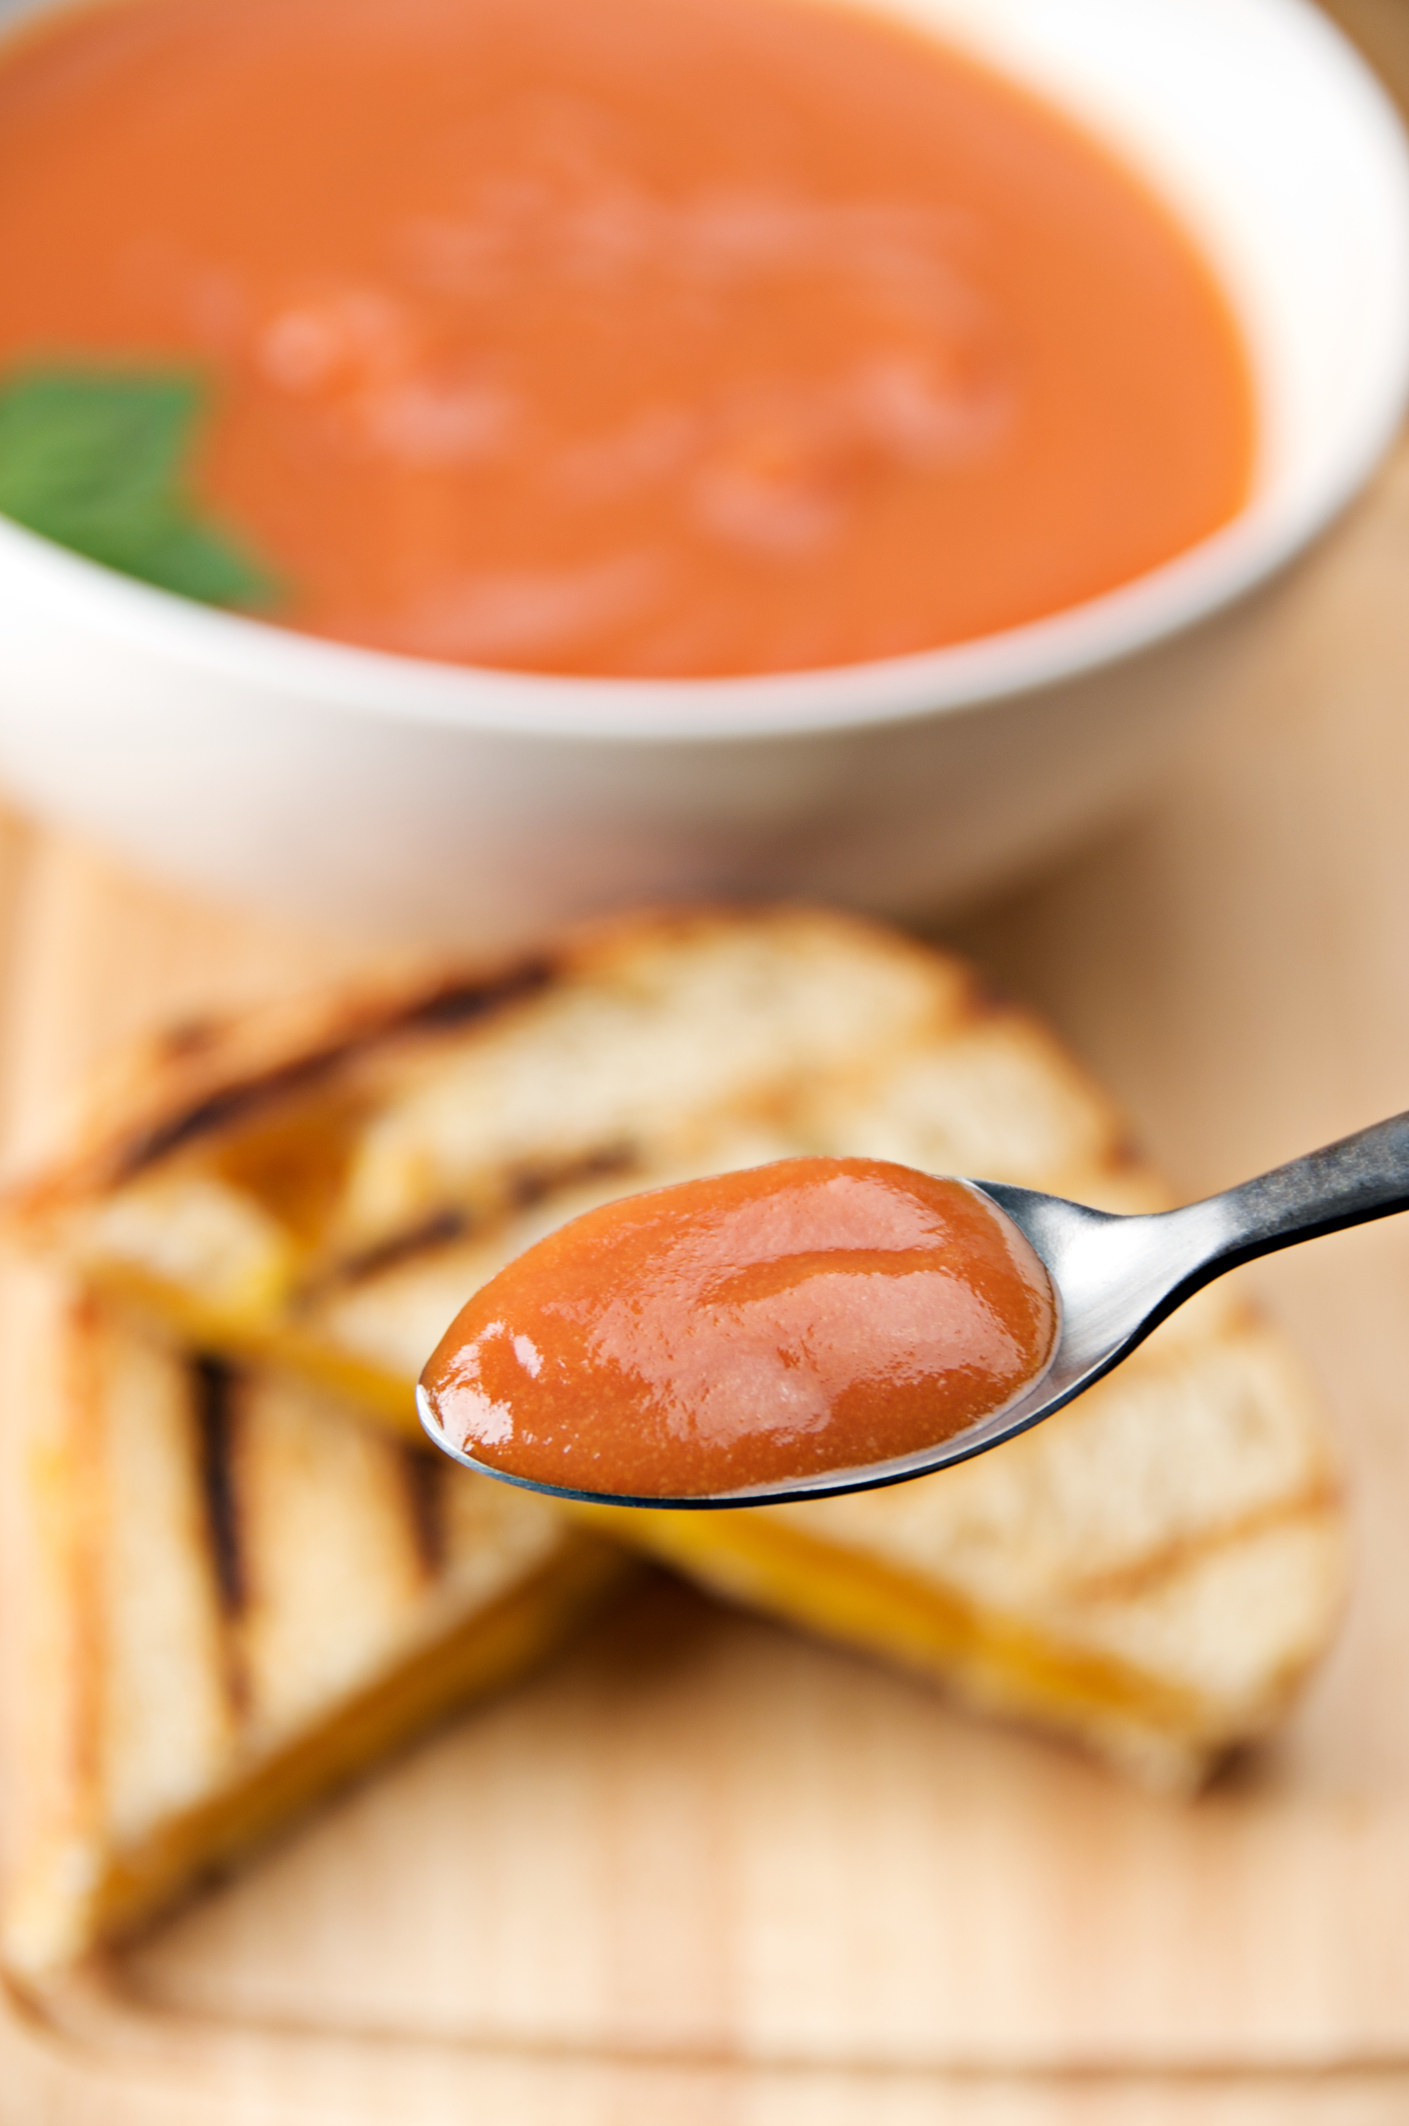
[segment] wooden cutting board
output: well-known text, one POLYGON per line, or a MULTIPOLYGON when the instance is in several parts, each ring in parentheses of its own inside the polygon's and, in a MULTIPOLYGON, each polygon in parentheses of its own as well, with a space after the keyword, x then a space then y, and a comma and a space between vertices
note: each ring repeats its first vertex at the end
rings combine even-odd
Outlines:
MULTIPOLYGON (((920 1687, 658 1583, 550 1674, 397 1764, 157 1936, 57 2028, 0 2010, 0 2121, 113 2126, 475 2121, 477 2126, 963 2126, 1185 2126, 1387 2126, 1409 2112, 1409 1221, 1340 1236, 1244 1273, 1318 1370, 1344 1439, 1357 1520, 1358 1587, 1341 1644, 1283 1739, 1191 1807, 1147 1799, 1055 1747, 971 1723, 920 1687)), ((1118 1094, 1182 1189, 1200 1194, 1409 1102, 1409 449, 1304 572, 1231 715, 1142 814, 1064 870, 949 933, 1050 1014, 1118 1094)), ((9 1157, 44 1141, 76 1085, 117 1043, 155 1018, 295 987, 364 962, 354 942, 280 933, 140 883, 63 839, 0 820, 0 1045, 9 1157)), ((16 1357, 0 1348, 7 1473, 0 1518, 15 1550, 16 1357)))
MULTIPOLYGON (((660 1583, 554 1672, 402 1761, 152 1940, 67 2028, 5 2030, 0 2087, 27 2090, 15 2118, 275 2120, 737 2120, 768 2126, 860 2120, 1134 2118, 1391 2120, 1409 2109, 1409 1229, 1395 1222, 1323 1242, 1247 1273, 1319 1372, 1346 1442, 1358 1522, 1359 1583, 1344 1640, 1283 1740, 1190 1807, 1147 1799, 1055 1747, 971 1723, 921 1688, 660 1583)), ((1409 1100, 1409 451, 1306 572, 1233 717, 1204 739, 1147 812, 1055 877, 968 925, 961 941, 1050 1013, 1119 1093, 1183 1189, 1210 1190, 1409 1100)), ((12 826, 0 842, 9 1151, 36 1145, 102 1054, 153 1018, 306 982, 356 962, 356 947, 263 929, 138 883, 72 843, 12 826)))

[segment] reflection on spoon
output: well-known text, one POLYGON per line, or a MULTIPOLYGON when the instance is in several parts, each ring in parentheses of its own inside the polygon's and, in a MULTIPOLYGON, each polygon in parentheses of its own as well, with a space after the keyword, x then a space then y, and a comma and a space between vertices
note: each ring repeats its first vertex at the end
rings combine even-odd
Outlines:
POLYGON ((623 1199, 567 1224, 507 1267, 469 1302, 430 1359, 416 1396, 431 1441, 467 1466, 540 1491, 603 1503, 684 1508, 732 1507, 812 1498, 903 1481, 982 1452, 1041 1420, 1100 1379, 1186 1298, 1229 1268, 1290 1244, 1409 1207, 1409 1115, 1401 1115, 1215 1197, 1165 1213, 1120 1217, 1011 1185, 943 1180, 870 1159, 796 1159, 623 1199))

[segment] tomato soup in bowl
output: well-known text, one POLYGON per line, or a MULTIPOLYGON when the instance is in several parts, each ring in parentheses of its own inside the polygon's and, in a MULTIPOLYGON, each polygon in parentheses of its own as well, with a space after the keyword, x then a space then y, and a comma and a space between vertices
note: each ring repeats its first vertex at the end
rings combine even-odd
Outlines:
MULTIPOLYGON (((937 649, 1051 616, 1146 574, 1229 523, 1249 494, 1254 436, 1252 374, 1227 297, 1193 241, 1147 185, 1067 116, 956 49, 878 12, 805 0, 157 0, 128 0, 54 19, 0 62, 0 373, 184 371, 206 383, 209 419, 188 479, 202 507, 262 559, 272 616, 307 632, 424 657, 574 676, 692 678, 823 668, 937 649)), ((0 505, 9 430, 0 417, 0 505)))
POLYGON ((681 891, 802 889, 896 910, 976 887, 1068 835, 1151 772, 1194 696, 1211 694, 1252 609, 1234 604, 1323 524, 1384 447, 1404 388, 1408 216, 1402 146, 1384 101, 1338 38, 1294 0, 922 0, 602 0, 110 0, 102 7, 29 9, 0 57, 0 510, 0 767, 23 793, 190 877, 353 920, 487 939, 602 902, 681 891))

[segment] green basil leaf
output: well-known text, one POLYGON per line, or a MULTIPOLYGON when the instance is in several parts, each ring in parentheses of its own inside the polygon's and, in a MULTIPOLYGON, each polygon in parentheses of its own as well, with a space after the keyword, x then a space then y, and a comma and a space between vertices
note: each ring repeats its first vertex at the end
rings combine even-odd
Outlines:
POLYGON ((90 559, 185 597, 217 605, 258 605, 272 601, 274 582, 236 540, 201 519, 185 492, 184 477, 205 400, 200 381, 181 372, 106 371, 72 366, 22 370, 0 384, 0 513, 90 559))
POLYGON ((190 517, 170 512, 141 522, 132 521, 116 526, 93 522, 69 525, 47 534, 70 549, 118 571, 199 602, 224 606, 258 606, 270 603, 275 589, 270 579, 255 566, 239 545, 190 517))
POLYGON ((0 507, 23 520, 93 508, 141 507, 166 495, 176 484, 199 406, 199 388, 192 379, 179 376, 139 376, 72 369, 21 373, 0 388, 0 507))

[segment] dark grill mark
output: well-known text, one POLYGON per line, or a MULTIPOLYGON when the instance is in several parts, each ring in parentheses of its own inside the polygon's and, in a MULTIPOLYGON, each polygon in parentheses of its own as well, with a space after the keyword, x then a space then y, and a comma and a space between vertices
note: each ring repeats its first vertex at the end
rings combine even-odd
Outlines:
POLYGON ((518 1168, 509 1178, 507 1193, 513 1207, 520 1210, 530 1208, 557 1190, 594 1179, 628 1173, 638 1164, 640 1155, 637 1146, 624 1142, 601 1147, 577 1159, 552 1165, 518 1168))
POLYGON ((350 1283, 375 1275, 423 1252, 431 1251, 460 1237, 468 1230, 470 1221, 466 1212, 456 1209, 447 1209, 436 1213, 418 1225, 392 1237, 339 1264, 336 1273, 336 1281, 350 1283))
POLYGON ((376 1024, 364 1026, 321 1049, 214 1092, 134 1138, 123 1155, 116 1179, 125 1181, 194 1140, 241 1121, 264 1106, 312 1087, 319 1079, 359 1052, 406 1031, 436 1032, 457 1029, 537 993, 553 982, 559 972, 551 960, 537 958, 520 963, 495 979, 451 981, 376 1024))
POLYGON ((409 1028, 458 1028, 501 1008, 534 995, 549 987, 560 973, 556 964, 545 956, 526 960, 493 981, 453 981, 411 1007, 396 1024, 409 1028))
POLYGON ((149 1166, 196 1139, 223 1129, 265 1106, 314 1082, 350 1044, 345 1044, 334 1050, 329 1050, 215 1092, 133 1140, 122 1161, 119 1180, 130 1180, 149 1166))
POLYGON ((445 1467, 440 1456, 407 1442, 402 1451, 402 1466, 410 1519, 418 1562, 427 1580, 436 1579, 444 1568, 446 1554, 446 1536, 443 1483, 445 1467))
MULTIPOLYGON (((352 1285, 465 1237, 482 1218, 463 1207, 447 1207, 432 1214, 420 1223, 342 1261, 306 1286, 298 1297, 304 1305, 333 1288, 352 1285)), ((640 1161, 637 1147, 620 1143, 550 1167, 517 1169, 502 1178, 503 1195, 496 1211, 529 1209, 555 1191, 597 1177, 629 1173, 640 1161)))
POLYGON ((238 1416, 235 1401, 236 1374, 222 1359, 202 1356, 192 1362, 193 1399, 197 1426, 200 1480, 212 1561, 221 1609, 227 1617, 237 1617, 244 1608, 248 1592, 242 1552, 238 1493, 236 1486, 235 1457, 238 1416))

